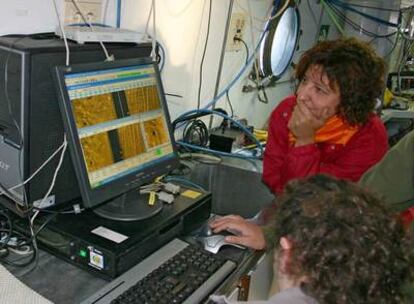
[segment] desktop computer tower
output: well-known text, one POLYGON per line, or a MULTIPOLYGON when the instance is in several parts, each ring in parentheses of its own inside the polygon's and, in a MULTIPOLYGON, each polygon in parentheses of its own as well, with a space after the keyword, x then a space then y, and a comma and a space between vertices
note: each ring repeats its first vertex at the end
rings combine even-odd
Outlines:
MULTIPOLYGON (((10 188, 28 179, 62 144, 64 131, 52 75, 52 68, 57 65, 65 65, 66 57, 65 45, 62 40, 49 36, 33 36, 0 37, 0 184, 6 188, 10 188)), ((60 152, 26 184, 24 193, 22 187, 11 190, 13 195, 23 200, 25 195, 30 206, 34 201, 41 200, 46 193, 52 181, 54 173, 59 161, 60 152)), ((80 198, 77 182, 68 150, 67 149, 51 195, 56 205, 61 205, 67 202, 80 198)), ((100 44, 88 44, 80 45, 73 43, 69 43, 70 57, 70 64, 102 61, 106 58, 100 44)), ((105 44, 110 54, 114 55, 116 59, 123 59, 149 56, 151 51, 151 44, 105 44)), ((16 204, 2 195, 0 199, 0 203, 15 212, 22 214, 16 204)))

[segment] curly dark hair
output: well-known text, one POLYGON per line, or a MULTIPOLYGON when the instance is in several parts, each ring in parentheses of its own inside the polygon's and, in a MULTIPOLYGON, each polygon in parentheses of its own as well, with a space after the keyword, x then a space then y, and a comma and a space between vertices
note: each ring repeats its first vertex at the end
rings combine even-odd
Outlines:
POLYGON ((284 236, 293 242, 292 265, 288 270, 294 280, 304 276, 308 279, 301 285, 302 290, 322 304, 327 303, 343 304, 348 303, 388 303, 402 303, 401 287, 407 280, 412 278, 404 230, 399 220, 388 211, 379 199, 350 182, 322 175, 317 175, 306 179, 293 181, 287 186, 284 194, 278 198, 278 211, 276 215, 276 232, 277 240, 284 236))
POLYGON ((305 52, 301 57, 295 72, 297 80, 301 81, 309 67, 314 66, 321 66, 326 74, 330 83, 332 89, 335 84, 339 87, 341 101, 339 107, 339 115, 345 119, 350 125, 364 124, 368 119, 375 107, 376 99, 382 93, 385 84, 384 77, 385 66, 384 62, 367 43, 360 41, 355 38, 343 38, 337 40, 320 42, 310 49, 305 52))

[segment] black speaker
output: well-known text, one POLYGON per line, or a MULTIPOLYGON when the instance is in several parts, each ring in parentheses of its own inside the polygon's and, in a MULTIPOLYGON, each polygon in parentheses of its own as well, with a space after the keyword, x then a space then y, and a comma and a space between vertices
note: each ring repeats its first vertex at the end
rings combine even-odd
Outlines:
MULTIPOLYGON (((30 36, 0 37, 0 184, 5 188, 10 189, 28 179, 62 144, 64 131, 52 77, 52 68, 57 65, 65 65, 66 59, 66 51, 63 41, 55 37, 30 35, 30 36)), ((21 201, 25 200, 31 205, 36 201, 42 199, 51 184, 61 153, 57 153, 24 187, 17 187, 9 191, 21 201)), ((50 198, 57 206, 80 198, 77 182, 68 150, 67 149, 50 198)), ((106 57, 100 45, 95 43, 81 45, 69 42, 70 58, 70 64, 103 61, 106 57)), ((105 44, 109 53, 114 55, 115 59, 124 59, 150 56, 151 44, 109 44, 105 44)), ((21 208, 2 194, 0 198, 0 203, 21 215, 21 208)))

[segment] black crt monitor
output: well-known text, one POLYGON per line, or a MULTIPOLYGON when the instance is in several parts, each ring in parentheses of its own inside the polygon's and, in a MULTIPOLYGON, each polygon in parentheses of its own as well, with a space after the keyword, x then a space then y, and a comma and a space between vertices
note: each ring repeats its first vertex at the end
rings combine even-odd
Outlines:
POLYGON ((163 204, 156 200, 154 204, 149 204, 148 195, 140 194, 139 187, 145 183, 152 182, 155 178, 171 171, 179 164, 164 93, 157 64, 149 58, 140 58, 107 62, 90 63, 56 67, 54 74, 65 131, 84 206, 93 209, 98 215, 111 219, 128 221, 148 218, 161 211, 163 204))

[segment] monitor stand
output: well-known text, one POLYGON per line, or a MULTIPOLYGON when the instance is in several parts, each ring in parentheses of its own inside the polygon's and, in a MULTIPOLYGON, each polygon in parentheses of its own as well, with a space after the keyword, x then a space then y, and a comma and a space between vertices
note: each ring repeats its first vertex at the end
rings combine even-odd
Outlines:
POLYGON ((109 219, 121 221, 134 221, 141 220, 152 217, 157 214, 161 211, 163 207, 163 203, 156 199, 153 205, 148 205, 149 198, 149 194, 140 194, 139 190, 135 189, 130 191, 115 198, 108 202, 93 209, 96 214, 102 217, 109 219))

